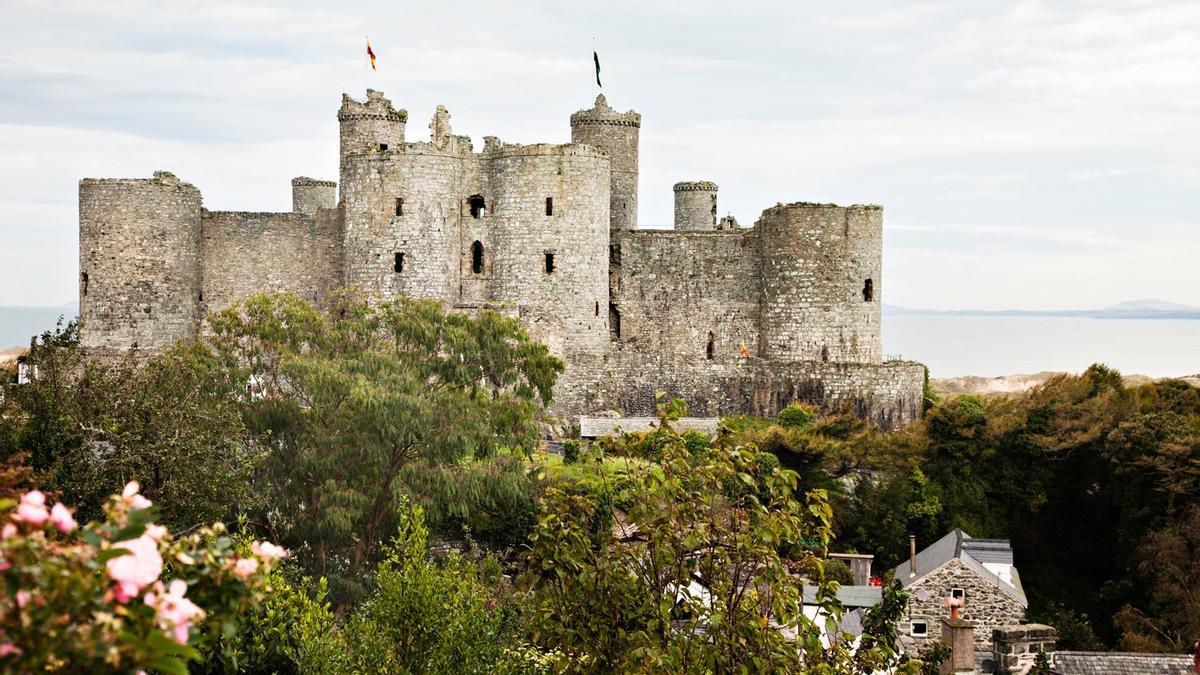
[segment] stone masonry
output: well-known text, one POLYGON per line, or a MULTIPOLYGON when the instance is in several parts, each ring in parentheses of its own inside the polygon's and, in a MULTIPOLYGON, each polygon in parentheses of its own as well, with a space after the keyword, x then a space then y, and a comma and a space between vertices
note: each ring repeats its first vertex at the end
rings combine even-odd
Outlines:
POLYGON ((614 111, 603 97, 570 117, 571 143, 516 145, 488 136, 478 152, 469 137, 452 133, 450 112, 439 106, 428 125, 428 140, 407 140, 408 114, 375 90, 363 102, 344 95, 338 115, 340 130, 339 182, 294 178, 292 213, 221 212, 203 209, 199 190, 164 171, 149 179, 84 179, 80 185, 80 310, 83 347, 101 351, 155 350, 204 331, 204 316, 258 291, 291 291, 314 303, 345 285, 364 289, 382 301, 402 295, 437 298, 459 312, 492 309, 513 314, 568 364, 555 390, 554 412, 568 415, 615 408, 626 414, 652 414, 658 391, 684 397, 697 415, 751 412, 768 415, 796 400, 844 408, 891 428, 919 415, 924 372, 918 364, 881 362, 880 336, 882 213, 880 207, 795 203, 769 207, 751 229, 717 216, 717 185, 707 180, 675 184, 675 231, 637 229, 639 113, 614 111))
POLYGON ((906 621, 926 621, 930 635, 923 638, 910 638, 917 646, 939 640, 938 629, 941 619, 949 615, 944 602, 953 589, 963 589, 965 593, 962 607, 959 611, 960 619, 974 623, 974 639, 979 649, 990 649, 993 632, 1000 627, 1019 623, 1025 619, 1025 606, 1001 589, 993 580, 981 575, 960 559, 953 558, 937 569, 904 589, 910 593, 906 621))

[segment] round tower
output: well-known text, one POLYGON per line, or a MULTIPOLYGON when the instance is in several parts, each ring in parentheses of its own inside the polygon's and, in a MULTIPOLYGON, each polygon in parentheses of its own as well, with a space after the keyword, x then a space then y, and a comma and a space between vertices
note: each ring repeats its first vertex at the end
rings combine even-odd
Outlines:
POLYGON ((773 360, 860 363, 879 363, 881 359, 880 311, 881 301, 882 209, 876 205, 841 207, 831 204, 794 203, 766 209, 757 224, 762 245, 760 357, 773 360))
POLYGON ((606 154, 588 146, 539 144, 501 147, 490 154, 490 181, 494 194, 492 272, 493 300, 515 305, 529 331, 556 354, 604 353, 609 347, 608 312, 609 305, 608 272, 610 162, 606 154))
POLYGON ((717 201, 718 185, 709 181, 678 182, 674 186, 674 229, 679 230, 718 230, 717 201))
POLYGON ((336 182, 312 179, 307 177, 298 177, 291 180, 293 200, 293 212, 307 214, 313 214, 319 209, 326 209, 335 208, 337 203, 336 182))
POLYGON ((127 350, 135 347, 152 351, 163 349, 181 338, 196 336, 202 316, 201 307, 202 274, 201 199, 200 190, 161 170, 151 179, 85 179, 80 182, 79 204, 80 224, 80 295, 81 347, 93 349, 127 350))
POLYGON ((615 111, 609 105, 602 94, 597 97, 592 109, 579 111, 571 115, 570 120, 572 143, 586 144, 607 152, 611 162, 610 208, 611 230, 631 229, 637 226, 638 171, 639 134, 641 115, 631 110, 623 113, 615 111))
MULTIPOLYGON (((398 149, 405 141, 405 130, 408 111, 395 109, 390 101, 379 90, 367 89, 367 101, 361 103, 344 93, 338 114, 340 149, 340 168, 344 173, 347 157, 351 155, 386 152, 398 149)), ((346 178, 343 174, 340 179, 344 189, 346 178)))

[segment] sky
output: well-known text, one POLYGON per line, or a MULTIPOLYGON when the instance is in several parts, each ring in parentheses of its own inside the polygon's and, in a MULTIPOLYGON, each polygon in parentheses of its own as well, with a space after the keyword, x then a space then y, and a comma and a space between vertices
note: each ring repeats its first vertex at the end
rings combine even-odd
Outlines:
POLYGON ((147 177, 160 168, 200 187, 207 209, 290 211, 290 179, 298 175, 337 179, 337 109, 342 91, 361 98, 366 83, 409 111, 408 140, 422 140, 437 104, 447 105, 455 133, 521 143, 569 141, 569 113, 590 106, 595 95, 591 57, 593 38, 602 63, 603 91, 613 107, 641 112, 640 224, 670 225, 675 181, 706 179, 720 184, 719 208, 747 226, 776 202, 803 201, 882 204, 885 224, 883 299, 886 304, 937 309, 1087 309, 1144 297, 1200 306, 1200 3, 1192 2, 741 2, 671 1, 539 2, 194 2, 0 0, 0 305, 61 306, 78 298, 78 181, 84 177, 147 177), (378 58, 378 72, 363 72, 366 34, 378 58))

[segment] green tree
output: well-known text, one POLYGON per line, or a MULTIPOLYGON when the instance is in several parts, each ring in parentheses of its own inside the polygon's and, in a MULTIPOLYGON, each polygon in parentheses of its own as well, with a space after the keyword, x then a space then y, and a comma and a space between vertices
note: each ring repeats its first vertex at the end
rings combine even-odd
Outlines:
POLYGON ((439 302, 408 299, 372 304, 348 294, 333 299, 323 313, 291 294, 259 294, 210 318, 212 328, 211 353, 236 380, 251 385, 243 410, 247 428, 271 450, 261 473, 269 505, 257 524, 295 550, 311 575, 329 577, 332 596, 338 604, 361 596, 367 576, 381 546, 397 528, 396 509, 407 489, 400 479, 406 467, 419 461, 434 465, 456 463, 470 456, 487 456, 495 446, 529 447, 537 436, 532 414, 551 397, 553 382, 563 366, 544 346, 532 340, 516 319, 485 310, 476 317, 446 312, 439 302))

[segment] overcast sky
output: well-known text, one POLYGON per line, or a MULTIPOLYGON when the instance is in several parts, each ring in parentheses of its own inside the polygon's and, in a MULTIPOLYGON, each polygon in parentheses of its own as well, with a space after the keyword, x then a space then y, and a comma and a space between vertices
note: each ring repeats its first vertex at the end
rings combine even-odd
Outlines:
POLYGON ((446 104, 456 133, 515 142, 566 142, 570 112, 590 106, 595 93, 590 55, 595 35, 610 104, 642 113, 640 223, 670 224, 673 182, 708 178, 720 184, 720 209, 748 226, 766 206, 789 201, 883 204, 885 221, 883 300, 890 305, 940 308, 1091 308, 1145 296, 1200 306, 1200 3, 1130 2, 826 2, 381 2, 135 2, 0 0, 0 305, 60 305, 77 299, 77 181, 83 177, 144 177, 165 168, 200 187, 208 209, 290 210, 290 178, 299 175, 337 179, 337 109, 342 91, 363 96, 363 36, 369 33, 380 68, 368 81, 410 112, 409 140, 424 140, 435 105, 446 104))

